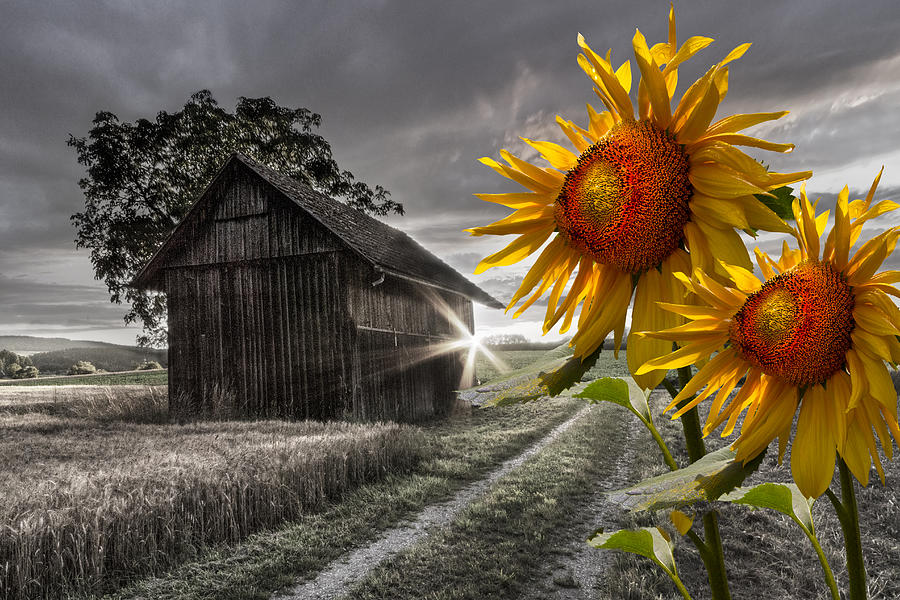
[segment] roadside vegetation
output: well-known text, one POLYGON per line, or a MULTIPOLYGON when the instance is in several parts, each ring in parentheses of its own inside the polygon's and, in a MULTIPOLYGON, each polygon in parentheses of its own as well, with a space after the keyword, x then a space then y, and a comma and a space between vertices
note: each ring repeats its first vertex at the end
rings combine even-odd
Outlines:
MULTIPOLYGON (((772 510, 750 510, 747 506, 720 505, 720 526, 729 581, 733 593, 748 592, 752 598, 762 593, 772 600, 809 600, 831 597, 823 579, 821 567, 812 546, 789 518, 772 510)), ((900 523, 897 518, 900 501, 900 457, 889 460, 882 456, 886 480, 883 486, 873 468, 868 487, 857 491, 864 556, 866 560, 870 598, 900 598, 900 563, 897 559, 900 542, 900 523)), ((601 580, 599 598, 619 598, 631 600, 681 599, 670 579, 647 559, 631 554, 612 552, 612 566, 601 580)), ((673 531, 664 513, 658 513, 656 520, 638 519, 622 512, 616 528, 656 525, 668 527, 676 542, 675 557, 681 579, 694 598, 701 598, 708 585, 703 564, 692 545, 673 531)), ((815 502, 812 511, 817 535, 840 587, 846 589, 846 569, 844 560, 843 535, 831 504, 824 495, 815 502)), ((657 446, 647 436, 634 458, 628 481, 635 482, 665 472, 657 446)), ((790 450, 786 453, 782 466, 777 464, 777 452, 771 448, 759 469, 743 485, 752 486, 766 481, 790 483, 790 450)), ((682 465, 687 462, 680 422, 662 418, 656 421, 661 434, 682 465)), ((734 441, 734 437, 723 439, 713 433, 706 441, 707 447, 714 449, 734 441)), ((656 415, 670 400, 665 391, 658 390, 654 394, 656 415)), ((831 489, 840 489, 836 473, 831 489)), ((895 388, 900 386, 900 378, 894 373, 895 388)), ((701 409, 701 423, 707 417, 701 409)))
POLYGON ((590 497, 598 480, 611 475, 615 463, 608 457, 615 456, 624 443, 627 434, 617 421, 622 416, 614 405, 598 405, 539 453, 496 483, 489 493, 466 509, 449 527, 439 530, 422 543, 384 562, 348 594, 348 598, 363 599, 390 598, 400 600, 426 597, 436 599, 463 598, 519 598, 536 572, 549 560, 559 539, 557 534, 590 497))
POLYGON ((407 473, 423 456, 423 436, 416 428, 391 424, 236 422, 156 425, 106 422, 33 414, 0 417, 0 455, 5 458, 0 481, 0 589, 4 598, 51 599, 111 589, 137 577, 150 575, 197 556, 206 545, 238 542, 253 532, 279 525, 322 507, 358 485, 391 474, 407 473))
POLYGON ((465 484, 479 479, 489 470, 541 438, 582 408, 583 403, 569 400, 554 400, 521 406, 476 410, 470 415, 459 416, 422 427, 424 457, 409 475, 389 474, 380 482, 364 485, 318 512, 303 515, 280 528, 254 535, 240 544, 215 548, 162 577, 144 580, 107 597, 118 599, 154 598, 160 600, 211 598, 236 600, 269 598, 272 592, 291 585, 299 578, 313 577, 330 563, 346 552, 369 543, 383 531, 417 514, 426 506, 446 499, 465 484))

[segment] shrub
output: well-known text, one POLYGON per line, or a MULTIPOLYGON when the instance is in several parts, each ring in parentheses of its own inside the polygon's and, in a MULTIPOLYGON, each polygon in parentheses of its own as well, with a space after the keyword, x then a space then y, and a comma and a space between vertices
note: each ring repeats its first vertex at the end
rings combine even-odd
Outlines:
POLYGON ((159 362, 151 360, 147 360, 137 365, 136 370, 154 370, 163 368, 159 362))
MULTIPOLYGON (((11 377, 14 379, 20 379, 35 378, 38 376, 39 372, 37 368, 33 366, 29 365, 30 366, 20 367, 16 370, 12 372, 11 377)), ((15 363, 8 368, 9 371, 13 367, 19 367, 15 363)))
POLYGON ((78 361, 69 368, 67 374, 70 375, 78 375, 93 374, 97 372, 97 368, 89 361, 78 361))

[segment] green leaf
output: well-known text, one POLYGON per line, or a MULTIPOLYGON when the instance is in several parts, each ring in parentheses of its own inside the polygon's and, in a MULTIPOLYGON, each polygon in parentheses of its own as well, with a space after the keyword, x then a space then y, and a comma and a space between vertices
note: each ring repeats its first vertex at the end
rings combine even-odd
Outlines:
POLYGON ((794 220, 792 205, 794 198, 792 194, 793 188, 788 186, 784 186, 768 191, 776 197, 759 194, 753 196, 770 209, 779 217, 786 221, 794 220))
POLYGON ((483 405, 488 406, 502 406, 533 401, 545 396, 557 396, 581 381, 582 377, 595 365, 600 353, 600 349, 582 360, 573 356, 573 350, 565 343, 542 355, 538 360, 525 367, 514 371, 485 384, 462 391, 468 394, 476 393, 484 398, 483 405))
POLYGON ((726 447, 706 455, 696 462, 684 468, 642 481, 634 486, 614 491, 608 494, 611 501, 633 511, 650 511, 680 507, 703 501, 713 501, 738 486, 757 469, 765 453, 761 454, 745 465, 735 459, 736 454, 731 448, 726 447))
POLYGON ((677 571, 672 550, 673 545, 664 532, 657 527, 646 527, 634 530, 621 530, 609 533, 601 533, 588 540, 589 544, 598 549, 606 549, 619 550, 640 555, 652 560, 664 570, 673 579, 677 577, 677 571))
POLYGON ((808 501, 795 484, 764 483, 750 488, 738 488, 723 496, 718 500, 747 505, 756 508, 768 508, 785 514, 810 532, 814 530, 811 512, 812 500, 808 501))
POLYGON ((644 421, 649 421, 651 416, 646 395, 631 378, 607 378, 596 379, 578 393, 573 394, 574 397, 587 399, 594 404, 602 402, 612 402, 628 409, 644 421))

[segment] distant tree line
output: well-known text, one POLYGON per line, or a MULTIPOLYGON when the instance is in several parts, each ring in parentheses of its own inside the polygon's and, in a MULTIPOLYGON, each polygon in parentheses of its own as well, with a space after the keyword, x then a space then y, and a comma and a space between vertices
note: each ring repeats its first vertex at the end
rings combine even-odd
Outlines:
POLYGON ((30 357, 22 356, 8 350, 4 349, 0 351, 0 377, 4 378, 21 379, 38 377, 39 371, 34 365, 30 357))
POLYGON ((161 368, 167 364, 167 352, 163 350, 156 350, 118 346, 109 347, 79 347, 33 354, 31 358, 35 366, 45 375, 86 374, 103 371, 112 372, 154 368, 161 368))

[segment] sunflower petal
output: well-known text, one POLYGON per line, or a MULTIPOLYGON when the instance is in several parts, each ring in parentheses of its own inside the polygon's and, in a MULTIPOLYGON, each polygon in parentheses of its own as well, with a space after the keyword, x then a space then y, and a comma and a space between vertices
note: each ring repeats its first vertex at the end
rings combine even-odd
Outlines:
POLYGON ((793 478, 801 492, 807 497, 815 498, 823 494, 831 482, 834 473, 836 444, 833 432, 829 427, 828 408, 824 390, 821 386, 813 386, 807 389, 800 410, 791 455, 791 467, 793 478))
POLYGON ((572 168, 577 164, 578 157, 573 153, 567 149, 555 143, 544 141, 533 141, 523 137, 521 139, 540 153, 542 157, 554 167, 563 171, 567 171, 572 168))
POLYGON ((766 150, 784 153, 792 152, 794 148, 794 144, 783 144, 770 142, 742 134, 730 133, 724 133, 720 134, 710 134, 704 137, 704 141, 720 141, 734 145, 754 147, 766 150))
POLYGON ((522 235, 508 245, 503 249, 483 259, 476 268, 474 274, 479 274, 492 267, 513 264, 519 261, 533 253, 543 245, 553 232, 550 228, 544 231, 539 231, 522 235))
POLYGON ((711 125, 708 131, 708 135, 714 135, 728 133, 734 133, 759 124, 765 122, 779 119, 789 114, 789 111, 780 111, 777 112, 740 114, 729 116, 722 119, 711 125))
POLYGON ((652 59, 644 35, 637 29, 633 39, 633 47, 637 63, 642 75, 642 81, 645 85, 652 110, 652 120, 659 129, 666 129, 671 121, 671 108, 664 78, 657 65, 652 59))
POLYGON ((705 134, 708 127, 716 113, 720 102, 720 95, 718 90, 715 85, 710 85, 702 99, 696 105, 681 125, 675 129, 675 136, 679 143, 687 145, 701 138, 705 134))

